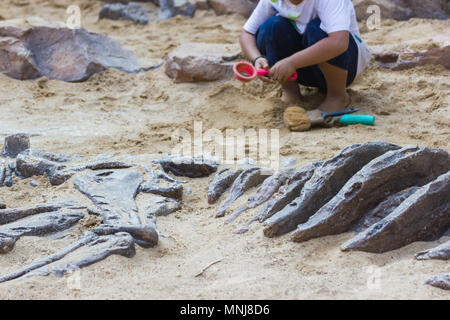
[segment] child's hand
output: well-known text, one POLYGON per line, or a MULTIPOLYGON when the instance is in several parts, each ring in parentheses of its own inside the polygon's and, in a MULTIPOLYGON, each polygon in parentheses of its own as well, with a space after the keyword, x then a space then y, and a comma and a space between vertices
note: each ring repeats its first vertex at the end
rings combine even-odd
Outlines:
MULTIPOLYGON (((268 60, 262 57, 260 58, 259 58, 255 61, 255 65, 256 69, 269 69, 269 65, 268 60)), ((259 79, 265 82, 274 83, 274 81, 266 76, 258 76, 259 79)))
POLYGON ((284 58, 286 59, 281 60, 278 62, 271 68, 269 76, 274 80, 282 83, 287 82, 290 77, 296 72, 296 68, 295 67, 288 58, 284 58))

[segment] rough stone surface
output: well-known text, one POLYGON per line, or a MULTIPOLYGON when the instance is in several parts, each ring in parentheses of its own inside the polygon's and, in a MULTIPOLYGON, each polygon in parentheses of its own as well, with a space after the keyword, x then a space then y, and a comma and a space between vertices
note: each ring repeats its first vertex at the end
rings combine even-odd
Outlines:
POLYGON ((4 182, 6 174, 6 170, 5 161, 2 159, 0 159, 0 186, 2 186, 4 182))
POLYGON ((385 68, 391 69, 396 71, 410 69, 418 66, 429 65, 441 65, 447 69, 450 69, 450 46, 446 46, 442 48, 434 48, 426 51, 420 52, 379 52, 374 53, 374 58, 377 64, 385 68))
POLYGON ((30 148, 30 140, 28 135, 24 134, 13 134, 15 135, 10 135, 5 137, 4 144, 3 146, 1 155, 5 157, 15 158, 21 152, 30 148))
POLYGON ((429 0, 425 1, 421 0, 353 0, 358 21, 366 20, 374 11, 368 12, 369 6, 376 5, 380 8, 381 18, 384 19, 407 20, 413 17, 439 19, 447 19, 449 14, 449 8, 447 0, 429 0))
POLYGON ((450 240, 442 244, 437 247, 424 251, 417 253, 414 257, 418 260, 439 259, 440 260, 450 260, 450 240))
POLYGON ((146 225, 114 225, 102 224, 98 227, 92 230, 94 233, 101 235, 108 235, 115 234, 121 232, 125 232, 130 234, 133 238, 136 243, 145 248, 154 247, 158 242, 158 234, 155 228, 153 223, 146 225))
POLYGON ((270 176, 264 169, 258 168, 254 168, 246 169, 237 177, 232 186, 228 196, 219 209, 216 214, 216 217, 223 217, 231 204, 241 196, 249 189, 257 186, 261 184, 266 179, 270 176))
POLYGON ((88 197, 101 211, 101 215, 105 224, 114 225, 140 225, 141 223, 137 210, 135 199, 139 187, 143 180, 142 174, 135 170, 127 169, 121 170, 103 170, 85 173, 76 177, 74 181, 75 188, 88 197))
POLYGON ((73 172, 66 171, 68 163, 73 159, 66 155, 50 153, 45 151, 28 149, 19 154, 16 159, 16 167, 17 171, 22 177, 27 178, 34 176, 40 176, 47 174, 52 185, 58 185, 64 182, 72 176, 73 172))
POLYGON ((181 15, 186 16, 193 17, 198 6, 197 2, 193 2, 186 0, 149 0, 160 7, 158 14, 158 20, 164 20, 169 19, 177 15, 181 15))
POLYGON ((424 283, 441 289, 447 290, 450 290, 450 273, 446 274, 438 275, 432 277, 432 278, 429 279, 424 283))
POLYGON ((217 171, 218 167, 218 163, 214 160, 207 157, 199 156, 201 157, 193 157, 174 156, 158 161, 158 162, 164 170, 166 172, 170 172, 177 176, 181 176, 193 178, 206 177, 217 171))
POLYGON ((16 209, 18 208, 10 209, 0 209, 0 225, 8 224, 26 217, 42 213, 47 212, 57 211, 64 206, 60 204, 46 204, 44 205, 38 205, 30 208, 22 209, 16 209))
POLYGON ((209 4, 209 0, 197 0, 195 1, 197 9, 198 10, 207 10, 211 9, 210 5, 209 4))
POLYGON ((127 4, 116 3, 110 4, 106 4, 101 10, 99 14, 100 20, 105 18, 115 20, 121 19, 130 20, 138 24, 144 25, 148 24, 150 20, 147 14, 147 10, 142 9, 142 8, 138 3, 131 2, 127 4))
POLYGON ((0 185, 10 187, 14 184, 13 183, 12 177, 15 171, 15 166, 13 162, 9 162, 5 167, 5 169, 3 183, 0 185))
POLYGON ((280 188, 290 177, 293 173, 295 169, 284 169, 279 171, 275 173, 271 176, 264 180, 262 184, 257 190, 255 194, 249 197, 246 205, 238 209, 233 213, 230 216, 225 223, 228 224, 232 222, 242 213, 250 209, 255 208, 265 202, 269 200, 280 188))
POLYGON ((206 43, 187 43, 181 45, 169 54, 165 71, 168 76, 178 82, 189 82, 212 81, 233 78, 233 67, 234 61, 240 56, 240 50, 238 46, 228 44, 206 43))
POLYGON ((210 7, 212 8, 217 15, 230 14, 236 13, 241 15, 245 17, 249 17, 253 11, 256 6, 256 3, 246 0, 209 0, 210 7))
POLYGON ((242 173, 243 169, 232 170, 228 168, 224 168, 219 171, 215 176, 212 182, 209 186, 207 195, 209 204, 213 204, 217 202, 217 201, 226 190, 231 186, 238 176, 242 173))
POLYGON ((183 190, 183 185, 177 181, 169 177, 161 171, 151 171, 152 178, 142 184, 140 188, 140 192, 149 193, 171 198, 178 200, 182 200, 183 190))
POLYGON ((179 210, 181 207, 181 203, 173 199, 157 195, 153 195, 148 201, 145 209, 144 210, 145 214, 148 219, 152 219, 157 216, 166 216, 174 212, 179 210))
POLYGON ((23 31, 14 27, 0 27, 0 67, 0 72, 17 79, 32 79, 42 76, 53 79, 71 82, 84 81, 94 74, 109 68, 115 68, 128 73, 135 73, 149 70, 159 66, 142 66, 132 52, 125 49, 119 44, 106 36, 89 32, 83 29, 56 28, 40 26, 28 29, 23 31))
MULTIPOLYGON (((305 241, 317 237, 342 233, 347 231, 363 217, 365 213, 375 207, 388 196, 414 186, 422 186, 437 178, 442 174, 450 170, 450 156, 446 151, 425 148, 421 149, 415 148, 402 148, 402 149, 389 152, 371 161, 349 180, 335 196, 315 213, 306 223, 299 225, 297 229, 291 236, 294 241, 305 241)), ((401 227, 408 229, 408 224, 401 227)))
POLYGON ((381 202, 374 208, 366 213, 364 217, 351 229, 358 232, 366 229, 372 225, 376 223, 387 216, 405 200, 420 188, 415 186, 416 187, 411 187, 391 195, 381 202))
POLYGON ((316 170, 313 176, 305 185, 300 195, 280 211, 275 214, 264 222, 265 227, 264 234, 269 237, 277 236, 293 230, 301 223, 305 222, 319 209, 336 195, 349 179, 368 163, 379 156, 391 150, 399 149, 400 147, 395 145, 383 142, 369 142, 364 144, 351 146, 344 149, 336 156, 323 164, 320 168, 316 170))
POLYGON ((37 70, 29 56, 31 53, 22 41, 14 37, 1 37, 0 33, 0 72, 8 76, 19 80, 34 79, 41 76, 40 72, 37 70))
POLYGON ((60 211, 56 211, 46 212, 38 215, 26 217, 20 220, 0 226, 0 253, 4 253, 12 250, 15 242, 16 241, 23 236, 37 236, 50 233, 64 230, 72 226, 85 216, 82 212, 62 210, 60 211))
POLYGON ((310 180, 314 173, 323 163, 321 160, 312 164, 303 167, 294 173, 287 186, 283 187, 280 191, 280 193, 268 201, 266 205, 258 212, 258 219, 261 223, 267 219, 277 212, 281 210, 292 201, 299 196, 306 182, 310 180))
POLYGON ((341 250, 358 250, 378 253, 396 249, 416 241, 422 241, 433 240, 443 234, 450 226, 450 203, 448 196, 450 193, 450 171, 449 171, 428 184, 422 187, 407 199, 390 214, 379 222, 362 232, 341 246, 341 250))

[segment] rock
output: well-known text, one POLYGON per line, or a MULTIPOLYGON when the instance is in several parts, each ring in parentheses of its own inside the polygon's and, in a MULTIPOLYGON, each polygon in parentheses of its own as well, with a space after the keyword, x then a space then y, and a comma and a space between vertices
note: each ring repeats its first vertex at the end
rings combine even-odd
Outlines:
POLYGON ((8 253, 12 251, 15 245, 16 241, 16 239, 12 237, 7 236, 0 233, 0 254, 4 254, 8 253))
POLYGON ((441 289, 447 290, 450 290, 450 273, 446 274, 438 275, 432 277, 432 278, 429 279, 424 283, 441 289))
POLYGON ((418 260, 439 259, 442 260, 450 260, 450 240, 442 244, 437 247, 424 251, 417 253, 414 257, 418 260))
POLYGON ((157 195, 155 195, 148 200, 147 205, 144 211, 147 218, 152 219, 156 216, 166 216, 174 212, 179 210, 181 208, 181 204, 177 201, 173 199, 164 197, 157 195))
POLYGON ((259 211, 258 216, 258 220, 263 223, 266 220, 277 212, 281 210, 296 198, 300 195, 301 191, 306 183, 306 182, 310 180, 314 173, 318 168, 323 165, 323 161, 318 161, 304 167, 296 171, 291 178, 287 186, 281 189, 279 194, 274 197, 268 201, 264 207, 259 211))
POLYGON ((315 170, 324 163, 320 161, 304 167, 296 171, 289 177, 289 181, 287 185, 280 188, 278 193, 268 200, 258 213, 250 220, 245 224, 237 228, 233 233, 242 234, 248 231, 251 224, 256 221, 262 222, 274 214, 282 209, 294 199, 299 196, 304 185, 312 176, 315 170))
POLYGON ((45 205, 38 205, 30 208, 24 209, 16 209, 18 208, 10 209, 4 209, 0 210, 0 225, 8 224, 21 219, 26 218, 26 217, 43 213, 56 211, 64 207, 64 205, 59 204, 47 204, 45 205))
POLYGON ((358 232, 359 232, 364 230, 376 223, 391 213, 395 209, 405 200, 419 189, 419 187, 415 186, 403 190, 394 194, 390 195, 384 200, 377 205, 377 206, 366 213, 363 219, 362 219, 351 229, 358 232))
POLYGON ((11 162, 6 166, 5 171, 3 183, 2 185, 7 187, 11 187, 13 184, 12 176, 15 171, 15 168, 14 163, 11 162))
POLYGON ((264 180, 268 178, 271 175, 266 173, 268 171, 260 168, 252 168, 245 170, 237 177, 232 186, 228 197, 222 204, 216 214, 216 217, 223 217, 231 204, 241 196, 249 189, 257 186, 264 182, 264 180))
POLYGON ((0 248, 2 248, 2 253, 5 253, 13 249, 15 241, 24 236, 37 236, 51 233, 64 230, 76 224, 76 223, 85 216, 82 212, 61 210, 59 211, 54 211, 42 213, 38 215, 26 217, 22 219, 6 224, 0 226, 0 248))
POLYGON ((110 160, 112 161, 104 160, 96 160, 92 162, 91 162, 84 166, 76 170, 79 171, 88 169, 93 170, 99 170, 118 169, 124 169, 132 167, 132 165, 131 164, 120 161, 110 160))
POLYGON ((232 170, 228 168, 224 168, 219 171, 215 176, 212 182, 209 186, 208 191, 208 204, 214 204, 221 196, 233 183, 236 179, 242 172, 242 169, 232 170))
POLYGON ((170 172, 177 176, 181 176, 193 178, 206 177, 217 171, 218 163, 213 159, 205 156, 193 157, 175 156, 171 156, 165 159, 156 162, 161 165, 165 172, 170 172))
POLYGON ((47 174, 52 185, 60 185, 71 177, 75 172, 68 171, 67 166, 72 158, 66 155, 50 153, 45 151, 28 149, 19 154, 16 159, 16 170, 22 177, 27 178, 34 176, 40 176, 47 174))
POLYGON ((6 170, 5 161, 2 159, 0 159, 0 186, 2 186, 4 182, 6 175, 6 170))
MULTIPOLYGON (((442 174, 450 170, 450 156, 445 150, 409 148, 388 152, 371 161, 350 179, 332 199, 311 216, 307 222, 300 225, 292 234, 292 240, 299 242, 322 236, 342 233, 347 231, 364 216, 364 214, 375 207, 388 196, 414 186, 422 186, 437 178, 442 174)), ((386 238, 390 245, 377 243, 376 250, 395 245, 396 241, 386 238)), ((406 235, 411 228, 409 222, 401 226, 404 230, 400 231, 397 235, 406 235)), ((407 199, 409 203, 414 196, 420 189, 407 199)), ((430 207, 427 211, 432 212, 435 207, 430 207)), ((449 186, 448 190, 450 193, 450 172, 449 175, 449 186)), ((427 188, 427 196, 431 194, 427 188)), ((422 202, 421 210, 425 210, 422 202)), ((444 193, 438 194, 445 198, 444 193)), ((395 224, 400 227, 398 220, 395 224)), ((380 226, 381 221, 376 225, 380 226)), ((410 216, 414 214, 410 212, 410 216)))
POLYGON ((31 180, 30 183, 30 185, 34 187, 38 187, 39 185, 39 183, 37 181, 33 180, 31 180))
POLYGON ((130 234, 133 238, 136 243, 145 248, 154 247, 158 242, 158 234, 153 223, 146 225, 111 225, 103 224, 96 228, 92 230, 94 232, 99 235, 107 235, 116 234, 121 232, 125 232, 130 234))
POLYGON ((59 276, 77 271, 87 266, 105 259, 109 256, 114 254, 132 258, 135 254, 135 249, 133 239, 128 233, 118 233, 109 235, 101 236, 89 231, 84 233, 77 241, 60 251, 48 257, 36 261, 29 265, 7 275, 0 277, 0 283, 15 279, 33 276, 45 276, 53 273, 59 276))
POLYGON ((245 206, 238 209, 227 219, 225 223, 228 224, 234 221, 239 215, 248 210, 255 208, 265 202, 269 200, 292 175, 294 173, 294 169, 284 169, 277 172, 263 181, 262 185, 259 187, 254 195, 249 196, 247 203, 245 206))
MULTIPOLYGON (((390 214, 379 222, 373 225, 350 240, 341 246, 342 251, 353 250, 357 250, 380 253, 399 248, 416 241, 422 241, 433 240, 443 234, 450 226, 450 203, 448 196, 450 193, 450 170, 433 181, 422 187, 407 199, 390 214)), ((425 160, 425 167, 431 163, 425 160)), ((412 166, 421 167, 420 163, 412 166)), ((427 175, 424 171, 422 179, 427 175)), ((429 175, 433 170, 428 170, 429 175)), ((439 172, 439 168, 435 169, 439 172)))
POLYGON ((149 17, 147 15, 148 10, 142 9, 140 5, 131 1, 130 3, 126 4, 116 3, 110 4, 106 4, 101 10, 99 14, 99 18, 101 19, 105 18, 115 20, 121 19, 130 20, 138 24, 145 25, 150 21, 149 17))
POLYGON ((211 8, 209 4, 209 0, 196 0, 195 2, 197 10, 209 10, 211 8))
POLYGON ((2 37, 0 32, 0 72, 14 79, 23 80, 39 78, 41 74, 34 65, 32 60, 30 59, 31 53, 22 41, 13 37, 2 37))
POLYGON ((392 69, 396 71, 410 69, 418 66, 429 65, 441 65, 450 70, 450 45, 442 48, 435 48, 421 52, 384 52, 374 53, 374 57, 377 64, 384 68, 392 69))
POLYGON ((71 82, 84 81, 94 74, 109 68, 115 68, 128 73, 136 73, 149 70, 161 66, 142 66, 132 52, 125 49, 119 44, 106 36, 89 32, 83 29, 77 29, 45 27, 32 27, 26 30, 22 30, 15 27, 0 27, 0 36, 12 38, 0 45, 0 66, 5 66, 0 71, 5 74, 17 79, 33 79, 42 75, 48 78, 71 82))
POLYGON ((197 3, 191 3, 190 1, 186 0, 174 0, 173 6, 174 10, 174 15, 181 15, 186 16, 193 17, 197 8, 197 3))
POLYGON ((306 111, 302 108, 298 107, 289 107, 285 110, 284 115, 284 120, 285 124, 291 132, 292 131, 298 132, 301 131, 308 131, 311 127, 311 123, 306 111))
POLYGON ((281 210, 268 219, 264 223, 265 227, 264 234, 269 237, 278 236, 293 230, 301 223, 306 222, 309 218, 338 193, 348 180, 370 161, 391 150, 399 149, 400 147, 395 145, 383 142, 369 142, 364 144, 351 146, 346 148, 333 158, 325 163, 315 171, 313 177, 306 183, 299 196, 281 210))
POLYGON ((137 226, 141 225, 141 221, 139 217, 135 201, 135 197, 138 191, 139 187, 143 180, 142 174, 137 171, 129 169, 121 170, 104 170, 89 172, 82 175, 77 175, 74 181, 74 187, 86 196, 100 209, 104 224, 113 225, 133 225, 137 226))
POLYGON ((0 202, 0 209, 5 209, 6 207, 6 205, 2 202, 0 202))
MULTIPOLYGON (((181 15, 186 16, 193 17, 197 8, 197 3, 192 3, 187 0, 159 0, 159 4, 160 8, 158 14, 158 20, 164 20, 169 19, 177 15, 181 15)), ((151 1, 158 5, 157 1, 151 1)))
POLYGON ((13 134, 15 135, 10 135, 6 137, 5 136, 4 144, 2 150, 2 156, 7 157, 14 158, 20 153, 30 148, 30 140, 28 135, 24 134, 13 134))
POLYGON ((255 8, 256 4, 247 0, 209 0, 209 5, 214 11, 217 15, 230 14, 236 13, 241 15, 245 17, 249 17, 255 8))
POLYGON ((169 53, 165 71, 168 76, 178 82, 188 82, 213 81, 225 79, 229 79, 233 77, 233 60, 236 60, 240 54, 240 49, 235 45, 210 43, 187 43, 180 46, 170 53, 169 53))
POLYGON ((154 173, 153 177, 149 180, 143 183, 140 188, 140 192, 149 193, 171 198, 178 200, 182 200, 183 190, 183 186, 179 182, 169 178, 166 175, 159 171, 154 173))
POLYGON ((412 12, 412 17, 435 19, 448 19, 449 11, 449 5, 448 1, 444 0, 430 0, 426 1, 418 0, 394 0, 395 5, 405 8, 410 8, 412 12))
POLYGON ((420 0, 353 0, 358 21, 366 20, 374 12, 368 12, 369 6, 376 5, 380 8, 381 18, 384 19, 407 20, 413 17, 437 19, 447 19, 449 14, 447 1, 443 0, 430 0, 426 1, 420 0))

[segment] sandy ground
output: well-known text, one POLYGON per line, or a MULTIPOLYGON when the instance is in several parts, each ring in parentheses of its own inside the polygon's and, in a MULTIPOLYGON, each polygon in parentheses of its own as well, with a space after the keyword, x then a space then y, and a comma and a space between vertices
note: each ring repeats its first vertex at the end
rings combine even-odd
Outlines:
MULTIPOLYGON (((202 121, 204 129, 251 128, 274 128, 280 130, 281 156, 296 157, 300 165, 316 160, 329 158, 347 145, 375 140, 383 140, 403 145, 415 145, 442 148, 450 152, 449 71, 437 66, 428 66, 400 72, 385 70, 372 66, 349 89, 353 106, 360 108, 363 114, 377 115, 376 127, 360 126, 314 130, 302 133, 290 133, 282 124, 282 112, 285 107, 281 102, 279 88, 257 82, 242 84, 233 80, 210 83, 176 84, 165 75, 163 68, 138 75, 130 75, 114 70, 108 70, 83 83, 74 84, 42 79, 35 81, 19 81, 0 75, 0 135, 21 132, 35 133, 31 140, 33 148, 62 153, 93 155, 104 153, 132 154, 169 152, 176 142, 170 136, 176 128, 193 129, 193 120, 202 121)), ((137 255, 132 259, 116 256, 82 270, 78 277, 47 277, 0 284, 0 299, 96 299, 308 299, 450 299, 450 293, 422 284, 432 275, 450 271, 448 261, 415 261, 413 257, 416 252, 435 246, 449 237, 433 242, 420 242, 383 254, 371 254, 358 252, 344 253, 339 250, 339 244, 352 237, 352 233, 316 239, 300 244, 290 242, 287 236, 269 240, 263 236, 260 226, 255 224, 247 234, 239 236, 232 233, 237 224, 246 221, 255 212, 248 212, 231 226, 224 226, 223 220, 213 218, 215 206, 207 205, 205 190, 213 177, 187 181, 186 189, 192 188, 192 193, 184 195, 182 211, 157 220, 158 229, 169 237, 160 239, 159 245, 152 249, 137 248, 137 255), (194 277, 202 268, 219 259, 223 259, 199 277, 194 277)), ((53 20, 66 20, 66 6, 77 3, 82 9, 82 26, 90 31, 107 34, 146 59, 165 58, 170 51, 183 42, 203 42, 236 43, 245 18, 237 16, 216 16, 211 12, 197 12, 194 19, 179 17, 161 23, 152 22, 146 27, 123 21, 98 20, 97 15, 103 3, 89 0, 3 0, 0 9, 0 19, 36 16, 53 20)), ((407 22, 384 21, 381 30, 369 31, 362 25, 363 38, 374 48, 396 49, 401 48, 423 49, 450 44, 449 22, 413 19, 407 22)), ((22 207, 69 197, 87 203, 85 198, 72 189, 72 180, 58 187, 51 186, 42 176, 36 189, 30 186, 30 179, 19 181, 11 188, 0 188, 0 200, 10 207, 22 207)), ((75 239, 76 233, 57 241, 47 238, 27 237, 20 240, 13 251, 0 257, 0 274, 4 274, 64 247, 75 239)), ((302 88, 307 97, 305 107, 316 106, 322 97, 313 91, 302 88)), ((145 203, 145 195, 138 195, 138 204, 145 203)), ((236 206, 247 199, 243 196, 236 206)))

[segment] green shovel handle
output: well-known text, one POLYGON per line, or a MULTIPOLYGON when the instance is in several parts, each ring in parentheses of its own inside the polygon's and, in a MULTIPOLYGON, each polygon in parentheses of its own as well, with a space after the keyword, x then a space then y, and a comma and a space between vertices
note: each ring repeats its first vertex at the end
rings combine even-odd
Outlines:
POLYGON ((374 125, 375 121, 375 117, 374 116, 366 115, 356 115, 346 114, 341 117, 339 123, 341 124, 348 125, 355 124, 374 125))

